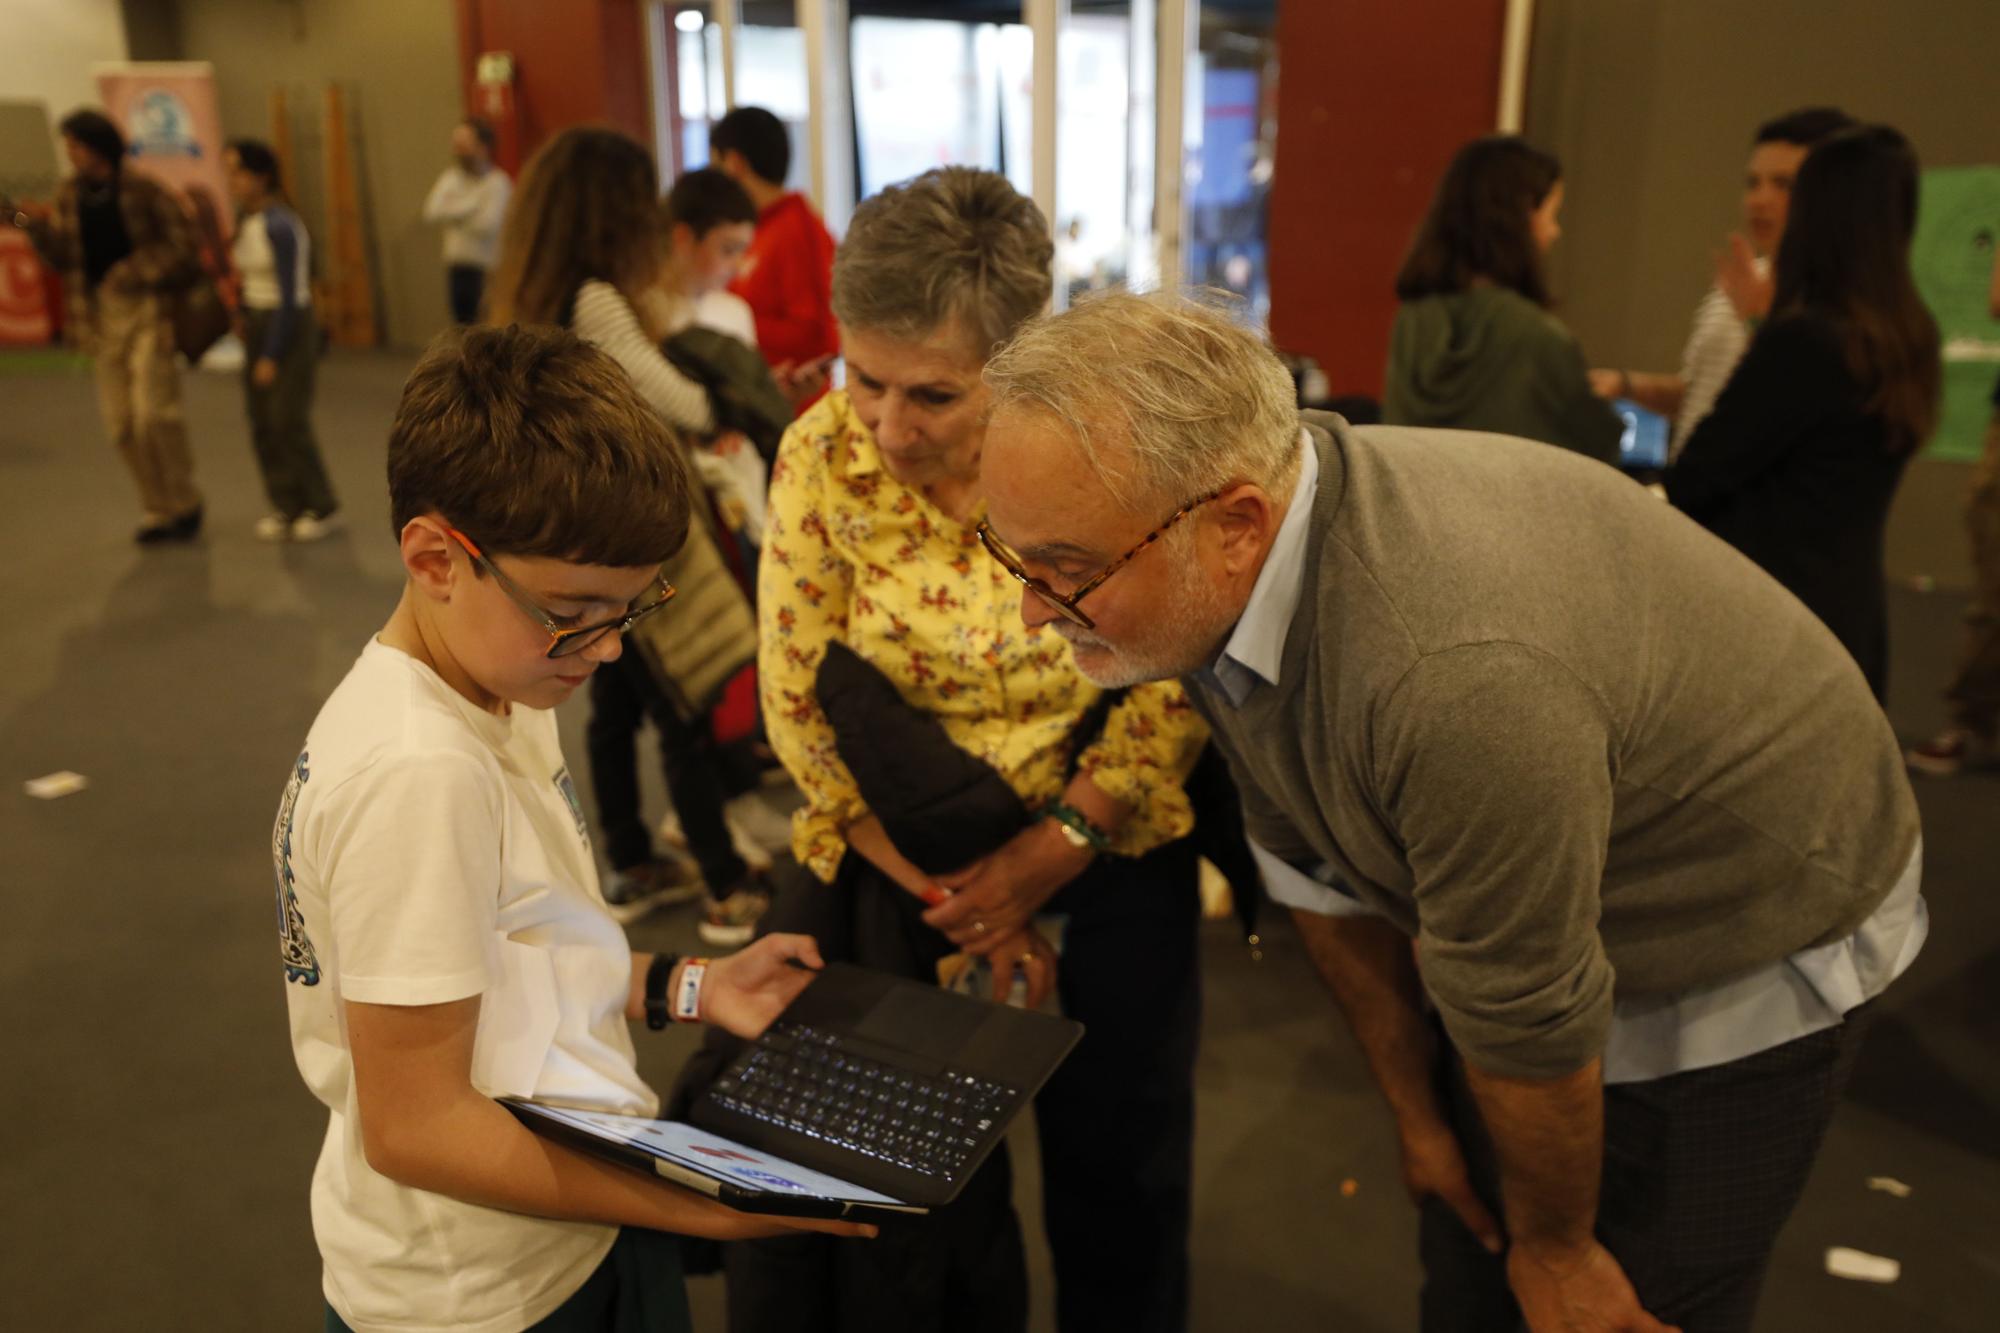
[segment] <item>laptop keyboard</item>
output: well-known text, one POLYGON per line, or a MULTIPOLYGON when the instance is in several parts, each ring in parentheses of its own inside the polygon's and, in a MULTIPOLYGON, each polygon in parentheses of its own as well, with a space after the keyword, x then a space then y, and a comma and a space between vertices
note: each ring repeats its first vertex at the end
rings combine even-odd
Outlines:
POLYGON ((856 1151, 883 1163, 949 1180, 955 1177, 1022 1094, 1015 1088, 951 1069, 928 1075, 885 1064, 858 1054, 833 1033, 790 1021, 776 1024, 713 1083, 709 1096, 716 1104, 767 1123, 856 1151))

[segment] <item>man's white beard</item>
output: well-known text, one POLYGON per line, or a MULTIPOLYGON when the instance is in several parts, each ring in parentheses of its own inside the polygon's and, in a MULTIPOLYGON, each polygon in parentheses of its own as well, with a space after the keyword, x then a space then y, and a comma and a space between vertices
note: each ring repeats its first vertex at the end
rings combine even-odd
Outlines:
POLYGON ((1204 581, 1190 579, 1155 619, 1145 641, 1121 649, 1066 619, 1053 621, 1051 627, 1079 650, 1078 671, 1101 689, 1112 689, 1187 675, 1206 665, 1227 623, 1219 599, 1204 581), (1098 666, 1089 667, 1079 651, 1087 647, 1098 649, 1098 666))

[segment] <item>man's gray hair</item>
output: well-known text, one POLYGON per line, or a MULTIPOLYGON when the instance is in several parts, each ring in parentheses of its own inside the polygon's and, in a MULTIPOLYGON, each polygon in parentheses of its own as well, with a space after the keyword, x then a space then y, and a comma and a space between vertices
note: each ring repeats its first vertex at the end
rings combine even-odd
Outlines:
POLYGON ((1168 293, 1141 295, 1116 292, 1087 299, 1068 312, 1032 320, 985 368, 992 409, 1024 409, 1051 417, 1073 436, 1094 469, 1127 508, 1164 508, 1188 502, 1234 482, 1254 482, 1282 501, 1289 498, 1298 474, 1300 425, 1293 379, 1265 341, 1213 306, 1168 293))
POLYGON ((1054 244, 1043 213, 998 173, 966 167, 946 167, 929 171, 865 199, 856 209, 834 262, 831 296, 834 313, 848 328, 919 342, 955 321, 974 342, 982 360, 1049 303, 1054 244))

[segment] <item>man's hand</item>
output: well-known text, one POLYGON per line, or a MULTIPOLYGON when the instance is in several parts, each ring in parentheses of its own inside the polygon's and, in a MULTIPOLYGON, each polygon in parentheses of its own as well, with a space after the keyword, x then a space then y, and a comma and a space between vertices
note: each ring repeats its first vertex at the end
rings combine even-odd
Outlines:
POLYGON ((1739 234, 1732 234, 1725 250, 1716 255, 1716 282, 1742 320, 1749 322, 1765 318, 1770 311, 1774 293, 1774 280, 1760 271, 1750 244, 1739 234))
POLYGON ((268 388, 277 381, 279 370, 278 362, 269 357, 259 357, 253 365, 251 373, 252 384, 260 388, 268 388))
POLYGON ((1594 395, 1608 400, 1625 396, 1629 387, 1629 378, 1626 371, 1600 368, 1588 371, 1588 381, 1594 395))
POLYGON ((1489 1252, 1498 1255, 1505 1248, 1500 1227, 1473 1187, 1461 1146, 1448 1125, 1438 1120, 1405 1120, 1398 1123, 1403 1180, 1413 1202, 1421 1205, 1426 1198, 1435 1197, 1451 1209, 1489 1252))
POLYGON ((829 382, 829 373, 834 357, 828 356, 800 364, 782 363, 773 369, 774 378, 796 411, 801 410, 826 390, 829 382))
POLYGON ((745 1039, 755 1039, 813 979, 814 972, 824 966, 813 938, 796 934, 770 934, 733 955, 712 961, 703 980, 700 1002, 702 1019, 745 1039))
POLYGON ((1529 1333, 1680 1333, 1677 1329, 1659 1322, 1642 1307, 1627 1276, 1611 1253, 1594 1239, 1572 1249, 1516 1244, 1508 1254, 1507 1266, 1510 1285, 1519 1302, 1529 1333))
POLYGON ((937 877, 937 882, 952 893, 952 899, 925 912, 923 920, 968 953, 991 956, 1003 940, 1024 928, 1037 910, 1088 866, 1095 853, 1072 846, 1052 820, 1039 819, 986 857, 959 871, 937 877))
POLYGON ((1038 1009, 1054 989, 1058 964, 1057 954, 1033 924, 1029 924, 1019 931, 995 942, 988 955, 993 977, 993 999, 1003 1004, 1011 993, 1017 972, 1025 980, 1027 987, 1026 1006, 1030 1009, 1038 1009))

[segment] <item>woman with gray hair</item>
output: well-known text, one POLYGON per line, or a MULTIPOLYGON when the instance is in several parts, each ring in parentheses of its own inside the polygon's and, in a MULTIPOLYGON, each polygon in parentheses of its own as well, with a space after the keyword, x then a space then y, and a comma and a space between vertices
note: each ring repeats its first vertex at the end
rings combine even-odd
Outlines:
MULTIPOLYGON (((935 980, 958 952, 992 964, 994 994, 1005 997, 1020 973, 1035 1004, 1052 988, 1089 1034, 1037 1099, 1047 1221, 1063 1329, 1177 1330, 1185 1326, 1194 1059, 1199 1012, 1194 812, 1183 784, 1207 738, 1180 685, 1168 681, 1108 694, 1083 676, 1063 638, 1022 625, 1019 586, 980 544, 980 460, 988 405, 986 360, 1049 301, 1053 247, 1042 213, 993 172, 954 167, 932 171, 863 202, 835 259, 833 291, 848 379, 789 429, 773 471, 769 527, 760 570, 760 678, 769 740, 807 799, 794 821, 794 852, 816 881, 806 894, 844 914, 856 962, 935 980), (901 847, 866 800, 823 708, 817 680, 831 645, 840 645, 887 677, 904 703, 934 719, 957 748, 989 765, 1022 802, 1021 830, 985 855, 945 873, 907 838, 901 847), (1053 911, 1065 915, 1061 972, 1034 918, 1053 911)), ((1026 1326, 1025 1268, 1005 1159, 996 1155, 948 1209, 866 1245, 735 1246, 729 1261, 733 1330, 787 1327, 838 1304, 837 1326, 889 1330, 1019 1330, 1026 1326)))

